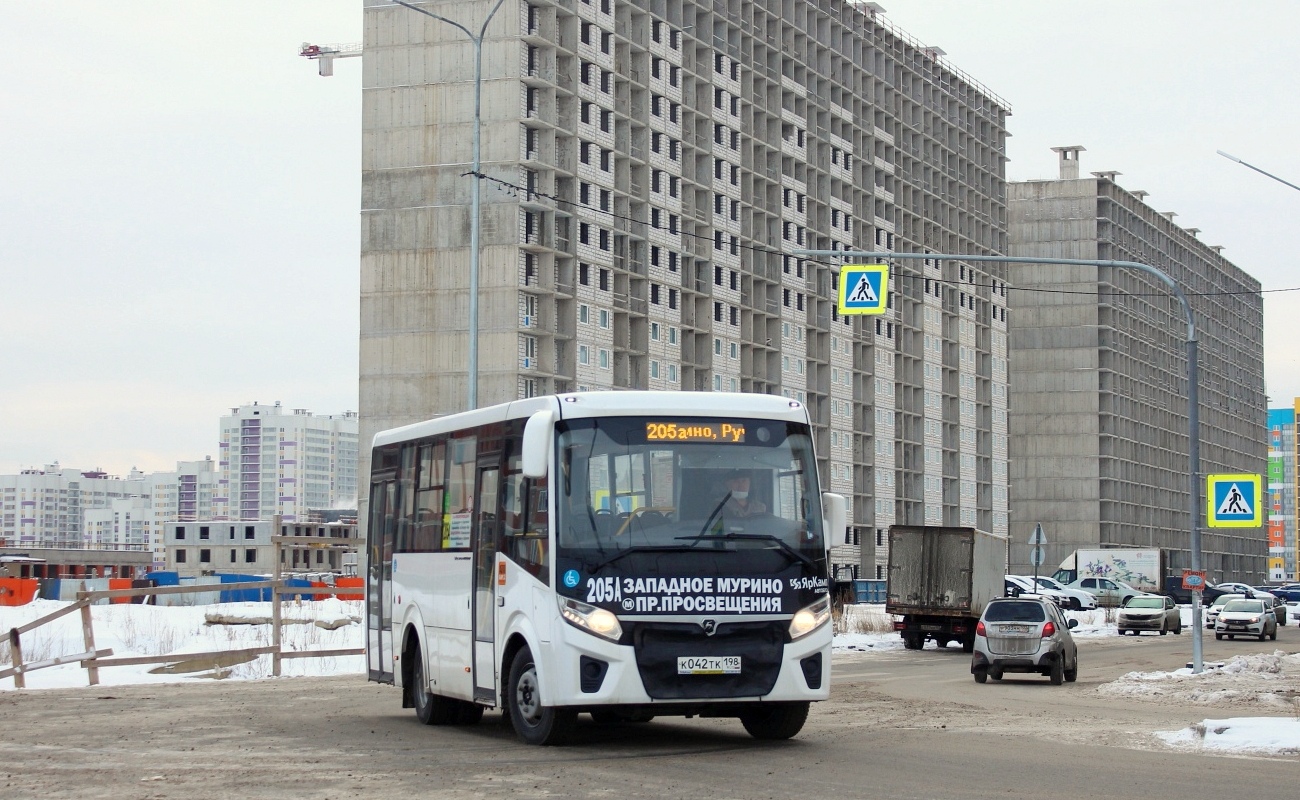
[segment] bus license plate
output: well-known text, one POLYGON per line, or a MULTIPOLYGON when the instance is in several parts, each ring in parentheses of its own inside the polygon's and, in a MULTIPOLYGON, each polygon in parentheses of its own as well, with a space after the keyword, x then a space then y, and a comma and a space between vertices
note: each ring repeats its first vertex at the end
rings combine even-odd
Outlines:
POLYGON ((678 675, 718 675, 741 674, 741 656, 712 656, 710 657, 677 657, 678 675))

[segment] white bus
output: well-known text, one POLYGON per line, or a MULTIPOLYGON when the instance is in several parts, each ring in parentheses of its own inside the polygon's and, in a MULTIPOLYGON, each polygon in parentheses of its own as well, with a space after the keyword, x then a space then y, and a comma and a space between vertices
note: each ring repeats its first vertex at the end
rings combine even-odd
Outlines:
POLYGON ((666 715, 734 717, 757 739, 783 739, 799 732, 812 702, 829 695, 831 639, 827 532, 844 530, 844 498, 820 491, 807 412, 801 403, 769 395, 631 391, 578 393, 526 399, 381 432, 374 439, 367 539, 368 677, 402 687, 403 702, 426 724, 474 724, 488 707, 501 707, 523 742, 561 744, 584 712, 598 722, 639 721, 666 715))

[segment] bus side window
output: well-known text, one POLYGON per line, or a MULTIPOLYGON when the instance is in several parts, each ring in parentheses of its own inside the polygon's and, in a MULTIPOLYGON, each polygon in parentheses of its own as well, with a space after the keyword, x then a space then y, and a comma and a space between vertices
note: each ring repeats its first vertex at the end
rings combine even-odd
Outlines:
MULTIPOLYGON (((502 549, 507 556, 543 582, 548 582, 549 531, 544 483, 540 484, 523 477, 521 472, 514 471, 507 475, 503 506, 505 521, 502 549)), ((512 459, 511 470, 517 469, 517 465, 512 459)))

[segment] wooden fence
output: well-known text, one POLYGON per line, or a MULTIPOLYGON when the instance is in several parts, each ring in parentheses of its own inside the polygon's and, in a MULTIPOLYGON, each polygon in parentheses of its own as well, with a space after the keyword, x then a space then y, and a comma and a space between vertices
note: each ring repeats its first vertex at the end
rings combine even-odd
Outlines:
POLYGON ((266 654, 272 655, 273 675, 280 677, 282 659, 362 655, 365 648, 298 651, 282 651, 282 601, 285 596, 357 594, 357 587, 309 586, 288 586, 286 580, 274 579, 230 584, 153 587, 78 592, 76 601, 66 607, 10 631, 8 636, 13 666, 0 670, 0 679, 12 676, 17 689, 25 688, 25 674, 40 669, 78 661, 87 670, 89 685, 98 685, 99 669, 105 667, 202 660, 209 659, 215 663, 218 659, 238 655, 256 656, 266 654), (215 589, 244 590, 258 590, 270 587, 272 595, 272 644, 268 646, 208 652, 112 658, 112 648, 96 649, 95 644, 91 606, 96 600, 126 597, 211 592, 215 589), (21 636, 64 616, 79 611, 81 615, 85 651, 29 663, 23 662, 21 636))

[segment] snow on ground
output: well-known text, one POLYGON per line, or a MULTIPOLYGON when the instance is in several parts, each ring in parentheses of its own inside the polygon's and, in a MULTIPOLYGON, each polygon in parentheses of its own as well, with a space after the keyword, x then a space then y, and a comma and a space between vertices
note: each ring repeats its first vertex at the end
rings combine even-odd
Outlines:
MULTIPOLYGON (((271 645, 271 605, 268 601, 185 607, 124 604, 91 606, 95 649, 111 648, 115 657, 226 651, 271 645), (208 624, 209 615, 233 624, 208 624)), ((282 641, 285 650, 325 650, 363 647, 362 602, 331 599, 316 601, 286 601, 283 607, 282 641)), ((73 612, 21 636, 23 663, 32 663, 58 656, 86 652, 79 612, 73 612)), ((100 686, 206 680, 216 677, 210 668, 196 672, 159 672, 162 663, 100 668, 100 686)), ((282 659, 281 676, 365 674, 363 655, 334 657, 282 659)), ((27 689, 87 686, 87 673, 77 662, 40 669, 24 675, 27 689)), ((71 604, 63 601, 36 600, 22 607, 0 607, 0 631, 6 632, 71 604)), ((223 667, 220 677, 240 680, 272 677, 271 656, 262 654, 247 662, 223 667)), ((13 665, 7 637, 0 644, 0 671, 13 665)), ((14 688, 13 677, 0 679, 0 691, 14 688)))
MULTIPOLYGON (((1097 688, 1099 695, 1189 706, 1228 706, 1234 709, 1291 715, 1209 719, 1181 731, 1158 731, 1155 735, 1173 749, 1204 750, 1226 754, 1273 755, 1300 755, 1300 655, 1280 652, 1236 656, 1221 665, 1207 662, 1205 671, 1194 675, 1189 667, 1167 672, 1131 672, 1097 688)), ((838 623, 833 648, 836 654, 864 654, 904 650, 900 636, 892 631, 892 620, 881 605, 847 606, 843 617, 838 623)), ((1113 620, 1108 623, 1106 610, 1066 611, 1066 618, 1080 621, 1071 633, 1076 640, 1119 636, 1113 620)), ((1289 604, 1287 618, 1290 625, 1300 618, 1300 605, 1289 604)), ((1185 629, 1192 625, 1192 608, 1182 607, 1182 621, 1185 629)))
MULTIPOLYGON (((1169 748, 1235 754, 1300 755, 1300 654, 1275 653, 1242 655, 1194 676, 1189 668, 1165 672, 1132 672, 1096 689, 1099 693, 1121 699, 1255 710, 1270 716, 1207 719, 1191 728, 1155 733, 1169 748)), ((112 648, 114 657, 225 651, 271 644, 271 603, 253 602, 191 607, 125 604, 92 606, 95 648, 112 648)), ((361 648, 364 641, 362 601, 285 602, 283 640, 286 651, 361 648)), ((833 648, 835 654, 865 656, 903 650, 902 642, 881 605, 849 605, 837 620, 833 648)), ((267 654, 242 663, 184 673, 155 664, 100 668, 100 685, 114 685, 224 679, 246 680, 272 677, 271 657, 267 654)), ((21 636, 25 664, 85 651, 80 614, 75 612, 21 636)), ((335 657, 283 659, 283 677, 365 674, 363 655, 335 657)), ((86 671, 74 662, 27 673, 26 690, 88 686, 86 671)), ((8 631, 70 605, 59 601, 38 600, 21 607, 0 607, 0 631, 8 631)), ((1073 637, 1087 639, 1118 636, 1105 611, 1065 612, 1080 623, 1072 632, 1073 637)), ((7 636, 0 644, 0 671, 13 665, 7 636)), ((1287 618, 1292 625, 1300 616, 1300 606, 1292 605, 1287 618)), ((0 691, 14 690, 14 679, 0 678, 0 691)), ((1191 609, 1183 608, 1183 625, 1191 627, 1191 609)))

